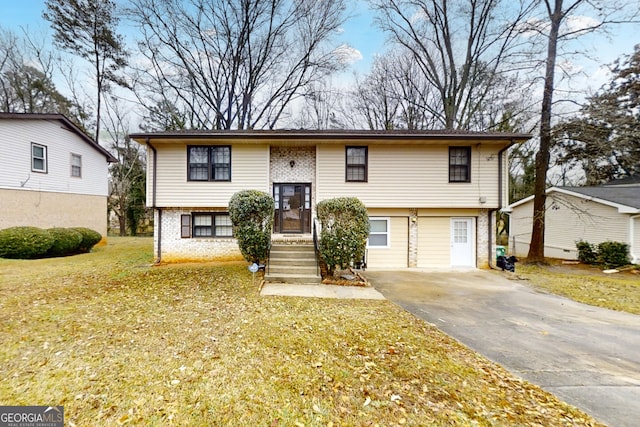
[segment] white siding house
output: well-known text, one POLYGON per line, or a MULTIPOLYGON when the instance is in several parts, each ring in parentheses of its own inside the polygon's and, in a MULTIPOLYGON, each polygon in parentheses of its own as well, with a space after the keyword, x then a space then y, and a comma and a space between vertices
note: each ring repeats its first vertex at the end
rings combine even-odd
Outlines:
MULTIPOLYGON (((582 240, 595 245, 608 240, 629 244, 631 261, 635 263, 640 263, 640 183, 631 181, 591 187, 551 187, 547 191, 545 222, 545 244, 544 253, 546 257, 577 260, 576 242, 582 240)), ((510 214, 510 252, 517 256, 526 257, 529 249, 532 228, 533 206, 533 196, 514 202, 506 209, 510 214)))
POLYGON ((227 212, 229 199, 237 190, 256 189, 273 195, 276 209, 274 239, 311 237, 317 203, 327 199, 346 196, 359 198, 368 209, 372 230, 367 251, 368 268, 408 268, 487 267, 495 252, 494 238, 495 212, 507 205, 507 147, 531 137, 520 134, 431 131, 362 131, 250 130, 246 131, 192 131, 131 134, 131 138, 147 147, 147 205, 155 211, 155 255, 158 262, 241 259, 237 244, 231 236, 227 212))
POLYGON ((41 228, 82 226, 90 228, 106 236, 107 228, 108 164, 117 160, 64 116, 56 114, 30 114, 0 113, 0 198, 2 207, 0 211, 0 229, 16 226, 36 226, 41 228))

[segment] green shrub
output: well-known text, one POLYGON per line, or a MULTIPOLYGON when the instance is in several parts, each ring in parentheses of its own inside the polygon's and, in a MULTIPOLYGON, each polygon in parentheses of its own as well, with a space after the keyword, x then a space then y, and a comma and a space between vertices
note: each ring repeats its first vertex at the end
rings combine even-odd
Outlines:
POLYGON ((345 268, 353 262, 361 260, 365 254, 366 242, 369 232, 369 220, 366 208, 360 200, 354 197, 344 197, 325 200, 317 204, 317 213, 321 226, 319 250, 324 261, 327 265, 329 275, 333 275, 336 268, 345 268))
POLYGON ((274 214, 274 199, 268 194, 264 192, 256 190, 244 190, 234 194, 231 198, 229 204, 229 210, 230 218, 234 227, 234 237, 237 239, 240 250, 243 256, 248 262, 259 263, 267 258, 270 245, 274 214))
POLYGON ((47 231, 36 227, 23 226, 21 227, 16 227, 0 230, 0 257, 6 258, 23 259, 29 259, 44 257, 54 241, 54 237, 47 231))
POLYGON ((77 253, 83 240, 83 235, 78 231, 72 228, 51 228, 47 230, 53 237, 54 241, 46 255, 50 257, 58 257, 70 255, 77 253))
POLYGON ((607 241, 599 244, 597 246, 584 241, 580 241, 576 243, 578 251, 578 259, 582 262, 593 265, 602 265, 606 268, 614 268, 624 266, 629 263, 629 247, 627 244, 620 242, 607 241))
POLYGON ((78 248, 78 252, 89 252, 92 248, 94 246, 102 240, 102 235, 99 233, 91 229, 83 227, 74 227, 73 230, 78 231, 82 236, 82 240, 78 248))
POLYGON ((578 253, 578 259, 582 262, 591 265, 597 263, 597 248, 593 245, 585 241, 580 240, 576 244, 577 249, 578 253))
POLYGON ((619 242, 608 241, 598 244, 598 263, 603 265, 607 268, 617 268, 629 264, 629 248, 627 244, 619 242))

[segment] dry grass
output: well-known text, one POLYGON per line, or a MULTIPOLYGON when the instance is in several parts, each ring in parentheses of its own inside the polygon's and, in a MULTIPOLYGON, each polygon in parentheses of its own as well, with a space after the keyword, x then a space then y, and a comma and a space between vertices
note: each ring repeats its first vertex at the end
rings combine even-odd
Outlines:
POLYGON ((572 265, 563 266, 556 264, 545 266, 518 264, 517 269, 518 276, 525 278, 535 287, 587 304, 640 315, 640 276, 629 272, 612 275, 604 275, 595 267, 580 265, 570 266, 572 265))
POLYGON ((560 426, 597 425, 592 419, 538 388, 520 380, 388 302, 260 297, 245 264, 199 265, 151 267, 151 240, 112 237, 108 246, 95 249, 93 253, 67 258, 28 261, 0 260, 0 393, 2 405, 64 405, 67 425, 122 425, 353 426, 395 425, 560 426))

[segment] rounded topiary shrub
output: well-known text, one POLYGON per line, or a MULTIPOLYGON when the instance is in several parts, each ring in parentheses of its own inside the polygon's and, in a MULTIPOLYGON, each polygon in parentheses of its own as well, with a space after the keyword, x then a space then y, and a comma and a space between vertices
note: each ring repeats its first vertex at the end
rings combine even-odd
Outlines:
POLYGON ((320 242, 319 249, 324 262, 328 265, 328 274, 333 275, 336 268, 344 268, 363 259, 370 228, 368 214, 365 206, 360 200, 354 197, 343 197, 325 200, 317 204, 317 215, 321 225, 320 242))
POLYGON ((21 227, 16 227, 0 230, 0 257, 18 259, 30 259, 44 257, 54 241, 54 237, 46 230, 37 227, 23 226, 21 227))
POLYGON ((47 252, 47 256, 52 257, 58 257, 70 255, 79 252, 81 244, 83 240, 83 235, 78 231, 72 228, 51 228, 47 230, 55 240, 47 252))
POLYGON ((82 227, 74 227, 73 229, 80 233, 82 236, 82 240, 77 251, 82 252, 89 252, 93 246, 94 246, 102 240, 102 235, 95 231, 88 228, 82 227))
POLYGON ((234 194, 229 201, 229 213, 234 229, 234 237, 237 239, 240 250, 244 258, 249 262, 258 263, 263 260, 267 259, 270 246, 274 214, 274 199, 268 194, 264 192, 256 190, 244 190, 234 194))

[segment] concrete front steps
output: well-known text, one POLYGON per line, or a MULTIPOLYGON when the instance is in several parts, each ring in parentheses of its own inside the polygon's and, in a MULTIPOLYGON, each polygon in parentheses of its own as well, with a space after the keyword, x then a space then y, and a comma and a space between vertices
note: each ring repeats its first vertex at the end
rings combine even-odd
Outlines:
POLYGON ((270 258, 266 269, 265 278, 265 282, 278 283, 304 284, 315 283, 321 283, 321 277, 318 269, 313 242, 302 241, 296 242, 284 242, 272 241, 272 245, 270 253, 270 258))

